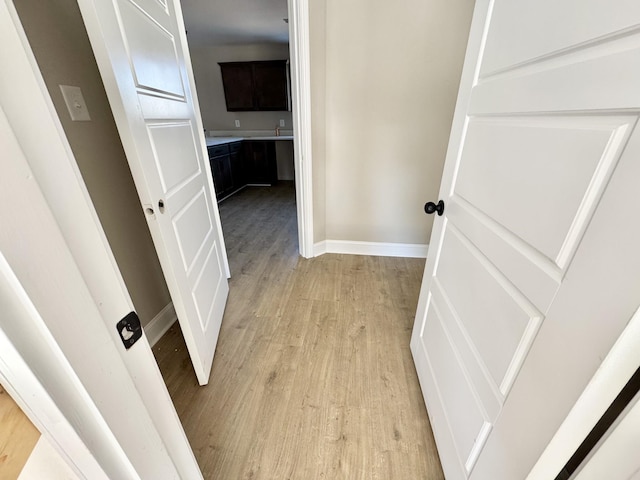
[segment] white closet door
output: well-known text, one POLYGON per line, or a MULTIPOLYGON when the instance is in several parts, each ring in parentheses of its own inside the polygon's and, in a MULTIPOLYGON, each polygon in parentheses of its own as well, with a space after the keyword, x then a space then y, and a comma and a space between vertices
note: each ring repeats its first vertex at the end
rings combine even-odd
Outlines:
POLYGON ((640 302, 640 250, 640 219, 635 178, 640 178, 640 133, 636 128, 640 98, 640 4, 634 2, 593 0, 578 2, 496 0, 477 2, 440 195, 445 204, 444 214, 435 222, 411 344, 415 362, 447 479, 519 480, 525 478, 640 302))
POLYGON ((208 382, 217 340, 228 293, 226 254, 197 101, 179 0, 117 0, 113 1, 81 0, 79 2, 105 86, 147 220, 199 383, 203 385, 208 382))

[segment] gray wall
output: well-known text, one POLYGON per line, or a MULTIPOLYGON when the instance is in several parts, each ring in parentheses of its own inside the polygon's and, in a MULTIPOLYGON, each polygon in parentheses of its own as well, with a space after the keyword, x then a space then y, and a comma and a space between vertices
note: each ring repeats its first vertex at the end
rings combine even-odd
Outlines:
POLYGON ((141 321, 145 325, 171 301, 124 153, 111 111, 77 4, 74 0, 15 0, 15 4, 48 89, 92 200, 141 321), (91 118, 90 122, 72 122, 59 89, 60 84, 81 87, 91 118))
POLYGON ((200 108, 204 126, 208 130, 269 130, 274 131, 280 119, 285 119, 285 129, 292 130, 292 117, 291 112, 227 112, 220 68, 217 62, 271 60, 283 60, 289 58, 289 49, 288 44, 261 44, 253 45, 206 47, 190 47, 190 52, 200 108), (241 124, 240 129, 235 127, 235 119, 240 120, 241 124))

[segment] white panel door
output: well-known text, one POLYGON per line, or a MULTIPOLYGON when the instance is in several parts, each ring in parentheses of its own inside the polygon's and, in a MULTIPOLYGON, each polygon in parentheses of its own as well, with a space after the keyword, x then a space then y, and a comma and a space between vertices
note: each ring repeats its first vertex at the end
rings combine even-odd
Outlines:
POLYGON ((415 363, 447 479, 524 480, 640 302, 640 204, 637 193, 640 170, 640 131, 636 127, 640 105, 640 11, 636 2, 593 0, 579 2, 571 0, 489 0, 477 2, 440 194, 445 203, 444 215, 436 218, 411 343, 415 363))
POLYGON ((208 382, 214 353, 228 292, 228 268, 222 233, 202 129, 180 7, 178 0, 116 0, 112 1, 80 0, 79 4, 105 85, 132 172, 199 383, 203 385, 208 382))

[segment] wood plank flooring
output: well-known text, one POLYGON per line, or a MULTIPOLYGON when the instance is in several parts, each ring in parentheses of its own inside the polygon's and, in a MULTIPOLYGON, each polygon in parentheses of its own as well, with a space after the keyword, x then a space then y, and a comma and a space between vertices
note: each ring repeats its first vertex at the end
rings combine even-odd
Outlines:
POLYGON ((199 388, 178 325, 174 325, 153 349, 205 479, 299 480, 326 479, 435 480, 444 479, 409 349, 409 342, 425 260, 327 254, 309 261, 298 256, 294 187, 284 182, 276 187, 251 187, 219 205, 231 268, 230 291, 209 385, 199 388))
POLYGON ((13 480, 17 479, 29 457, 40 436, 39 432, 1 385, 0 386, 0 479, 7 480, 13 480))

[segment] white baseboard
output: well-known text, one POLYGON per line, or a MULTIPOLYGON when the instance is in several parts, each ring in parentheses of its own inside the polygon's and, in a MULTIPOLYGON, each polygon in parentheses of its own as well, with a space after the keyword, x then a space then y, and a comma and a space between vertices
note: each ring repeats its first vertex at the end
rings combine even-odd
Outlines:
POLYGON ((171 302, 163 308, 144 328, 144 332, 148 340, 149 344, 153 347, 174 323, 177 319, 177 315, 173 306, 172 302, 171 302))
POLYGON ((428 244, 414 244, 392 243, 368 242, 347 241, 333 240, 328 240, 319 242, 314 245, 314 256, 318 256, 327 253, 333 253, 359 255, 398 257, 419 258, 426 258, 428 251, 428 244))

